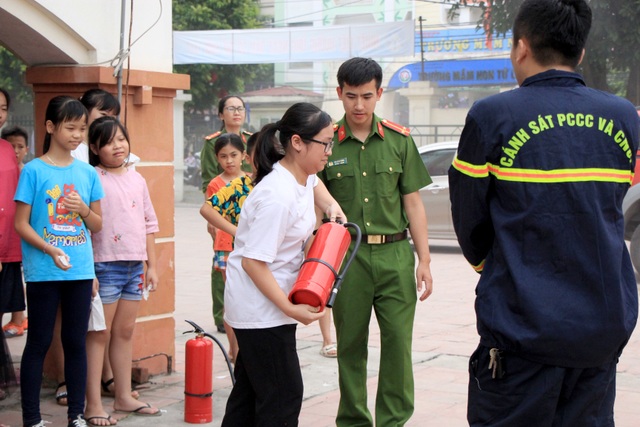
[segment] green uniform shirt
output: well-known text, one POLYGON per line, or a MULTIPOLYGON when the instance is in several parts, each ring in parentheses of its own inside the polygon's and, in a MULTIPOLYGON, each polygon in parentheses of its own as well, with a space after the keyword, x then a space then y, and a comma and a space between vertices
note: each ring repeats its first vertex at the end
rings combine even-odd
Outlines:
MULTIPOLYGON (((218 163, 215 153, 215 143, 219 136, 227 132, 224 128, 206 137, 204 145, 200 155, 200 159, 202 182, 202 190, 205 194, 208 185, 213 178, 224 172, 218 163)), ((253 171, 250 164, 243 159, 242 166, 242 170, 248 173, 253 173, 253 171)), ((247 138, 252 134, 249 132, 241 131, 240 135, 246 148, 247 138)))
POLYGON ((332 195, 337 200, 350 222, 358 224, 363 234, 380 234, 385 235, 399 233, 408 227, 408 220, 402 205, 402 196, 416 191, 432 182, 408 129, 373 115, 372 130, 364 143, 355 138, 351 132, 344 118, 335 124, 334 146, 329 161, 324 170, 318 174, 332 195))

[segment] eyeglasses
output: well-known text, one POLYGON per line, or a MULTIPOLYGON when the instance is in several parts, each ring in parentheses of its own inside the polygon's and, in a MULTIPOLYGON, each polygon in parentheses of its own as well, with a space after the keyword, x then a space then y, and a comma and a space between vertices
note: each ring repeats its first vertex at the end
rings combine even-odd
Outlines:
POLYGON ((240 113, 245 111, 245 107, 239 106, 238 107, 228 106, 229 107, 224 107, 224 110, 233 113, 237 112, 240 113))
POLYGON ((324 147, 324 152, 327 153, 332 150, 332 149, 334 145, 334 141, 329 142, 325 142, 317 140, 310 138, 306 138, 306 140, 319 144, 322 144, 324 147))

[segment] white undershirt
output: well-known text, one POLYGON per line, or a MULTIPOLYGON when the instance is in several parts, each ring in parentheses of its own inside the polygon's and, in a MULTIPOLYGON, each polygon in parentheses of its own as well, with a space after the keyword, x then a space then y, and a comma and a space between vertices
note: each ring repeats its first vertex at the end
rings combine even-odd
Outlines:
MULTIPOLYGON (((71 152, 71 156, 86 163, 89 163, 89 157, 88 144, 84 143, 79 144, 77 148, 71 152)), ((130 152, 127 166, 130 170, 135 170, 135 164, 139 162, 140 158, 134 154, 130 152)))

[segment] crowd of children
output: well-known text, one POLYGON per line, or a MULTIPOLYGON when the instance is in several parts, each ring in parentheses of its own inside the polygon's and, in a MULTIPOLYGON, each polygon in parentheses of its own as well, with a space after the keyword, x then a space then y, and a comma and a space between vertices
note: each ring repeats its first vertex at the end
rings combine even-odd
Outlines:
MULTIPOLYGON (((40 393, 45 356, 50 349, 60 365, 56 400, 67 407, 68 427, 117 425, 117 421, 104 408, 100 397, 106 392, 114 393, 114 412, 157 417, 162 412, 150 404, 137 401, 138 394, 131 390, 132 339, 139 304, 158 284, 154 246, 158 223, 144 178, 131 167, 130 140, 125 126, 118 121, 119 105, 113 96, 102 90, 90 90, 79 100, 69 96, 56 96, 49 102, 45 116, 45 137, 42 155, 25 165, 21 162, 28 150, 28 134, 19 127, 4 128, 0 148, 12 155, 3 157, 3 178, 3 203, 14 205, 14 214, 0 218, 0 227, 15 229, 15 242, 21 242, 19 250, 1 252, 18 256, 0 260, 0 291, 10 287, 17 303, 1 307, 13 317, 5 327, 0 350, 0 393, 17 383, 4 336, 20 336, 29 328, 21 363, 20 388, 24 427, 44 427, 40 409, 40 393), (26 321, 23 276, 30 316, 26 321)), ((228 404, 225 425, 233 425, 244 417, 274 417, 285 420, 297 419, 302 396, 299 367, 286 355, 295 345, 295 321, 306 323, 326 317, 317 307, 297 306, 282 301, 275 288, 285 273, 285 289, 295 274, 295 262, 283 264, 284 270, 264 270, 268 263, 278 265, 288 257, 290 241, 306 241, 316 219, 314 207, 344 217, 338 205, 315 176, 329 151, 314 150, 316 139, 332 139, 331 118, 310 104, 295 104, 278 123, 244 141, 238 133, 217 134, 214 143, 215 158, 222 171, 209 182, 202 215, 209 221, 214 239, 214 267, 226 282, 227 262, 232 253, 237 229, 242 215, 251 218, 288 218, 281 209, 302 209, 304 226, 283 223, 271 229, 275 234, 254 253, 249 251, 256 243, 240 228, 239 240, 242 257, 231 263, 234 283, 254 283, 265 297, 259 308, 273 305, 270 314, 254 325, 242 316, 232 296, 230 300, 232 326, 224 322, 231 358, 236 364, 237 383, 228 404), (294 403, 287 412, 254 414, 245 410, 254 404, 242 397, 255 377, 251 367, 256 361, 252 355, 269 354, 285 368, 294 387, 260 389, 257 398, 271 400, 289 399, 294 403), (284 204, 250 206, 247 214, 242 208, 254 186, 253 180, 271 182, 278 175, 278 181, 264 185, 255 200, 268 197, 283 184, 303 199, 295 197, 284 204), (274 331, 282 347, 263 346, 268 335, 274 331), (241 332, 244 352, 240 353, 235 331, 241 332), (261 146, 255 165, 252 157, 255 144, 261 146), (280 141, 273 139, 276 131, 280 132, 280 141), (245 268, 247 258, 253 263, 245 268)), ((9 105, 9 95, 2 90, 0 100, 9 105)), ((237 106, 231 115, 242 112, 237 106)))
MULTIPOLYGON (((154 246, 158 223, 144 178, 131 167, 130 144, 126 128, 115 118, 120 108, 113 95, 101 90, 92 90, 90 96, 109 101, 89 110, 80 100, 67 96, 56 96, 49 102, 45 115, 46 133, 42 155, 23 166, 18 166, 26 152, 28 134, 18 127, 5 128, 2 133, 13 145, 0 138, 2 183, 0 225, 3 234, 0 264, 0 288, 3 304, 0 313, 12 313, 12 318, 1 337, 0 354, 0 399, 6 396, 9 386, 16 385, 15 372, 3 338, 24 334, 26 320, 17 317, 25 311, 22 274, 26 283, 26 299, 29 310, 29 330, 21 362, 20 385, 23 425, 29 427, 41 427, 45 425, 40 413, 40 394, 44 359, 54 339, 55 319, 59 312, 64 375, 57 400, 67 405, 68 427, 116 425, 116 421, 102 408, 101 393, 111 385, 115 388, 114 411, 145 416, 159 416, 161 411, 151 405, 137 401, 131 390, 132 337, 140 300, 158 285, 154 246), (83 146, 87 142, 88 163, 74 156, 74 151, 83 146), (106 387, 103 379, 103 364, 107 372, 113 371, 113 378, 106 387), (4 239, 14 227, 17 233, 14 239, 4 239), (93 322, 89 333, 90 316, 103 322, 93 322)), ((0 90, 0 128, 6 120, 10 99, 6 91, 0 90)))

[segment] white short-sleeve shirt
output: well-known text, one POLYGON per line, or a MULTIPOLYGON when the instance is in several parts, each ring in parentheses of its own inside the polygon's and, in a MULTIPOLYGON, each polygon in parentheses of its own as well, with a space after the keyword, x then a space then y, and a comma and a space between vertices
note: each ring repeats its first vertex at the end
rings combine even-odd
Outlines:
POLYGON ((240 265, 243 257, 254 259, 266 262, 283 292, 288 295, 295 282, 304 257, 303 251, 306 240, 310 237, 315 225, 314 196, 313 191, 317 181, 317 175, 309 175, 305 186, 300 185, 292 174, 279 163, 275 163, 273 170, 256 186, 247 198, 242 208, 235 240, 235 246, 228 259, 224 301, 225 307, 225 319, 232 327, 242 329, 261 329, 296 323, 294 319, 287 316, 258 289, 240 265))
MULTIPOLYGON (((79 144, 77 148, 71 152, 71 156, 86 163, 89 163, 89 149, 87 143, 83 142, 84 143, 79 144)), ((127 165, 130 170, 135 170, 135 164, 140 162, 141 159, 136 155, 130 152, 127 165)))

